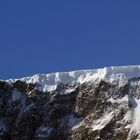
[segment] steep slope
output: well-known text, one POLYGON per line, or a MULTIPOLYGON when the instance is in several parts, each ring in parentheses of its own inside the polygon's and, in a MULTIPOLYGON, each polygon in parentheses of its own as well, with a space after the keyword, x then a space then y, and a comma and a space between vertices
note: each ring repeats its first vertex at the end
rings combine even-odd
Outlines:
POLYGON ((47 74, 40 74, 30 77, 19 79, 0 81, 0 138, 3 140, 140 140, 140 70, 140 66, 109 67, 101 69, 85 70, 68 72, 47 74))

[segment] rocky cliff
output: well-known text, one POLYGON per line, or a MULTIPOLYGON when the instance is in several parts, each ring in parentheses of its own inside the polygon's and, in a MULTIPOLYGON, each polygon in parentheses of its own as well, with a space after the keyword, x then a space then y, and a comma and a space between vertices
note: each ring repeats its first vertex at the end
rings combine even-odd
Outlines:
POLYGON ((100 69, 77 71, 47 74, 40 74, 30 77, 19 79, 0 81, 0 139, 3 140, 140 140, 140 66, 127 66, 125 67, 112 67, 100 69))

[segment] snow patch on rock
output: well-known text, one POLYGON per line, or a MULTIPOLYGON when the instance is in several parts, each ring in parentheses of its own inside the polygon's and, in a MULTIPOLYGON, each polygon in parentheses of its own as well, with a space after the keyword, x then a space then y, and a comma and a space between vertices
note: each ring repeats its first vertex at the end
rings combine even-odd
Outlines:
POLYGON ((72 115, 70 115, 69 118, 69 124, 68 122, 69 129, 73 130, 79 127, 82 123, 81 123, 83 119, 84 118, 77 118, 72 115))
POLYGON ((92 129, 92 131, 99 130, 100 130, 106 126, 113 117, 113 112, 109 113, 108 115, 108 113, 103 116, 102 118, 95 121, 94 119, 94 121, 92 127, 93 125, 92 129))
POLYGON ((118 98, 116 99, 110 98, 108 101, 112 103, 118 103, 119 104, 124 102, 128 102, 128 96, 124 96, 124 97, 120 99, 118 98))
POLYGON ((140 134, 140 99, 138 100, 139 99, 135 99, 137 105, 134 110, 134 120, 132 129, 137 130, 140 134))
POLYGON ((21 92, 14 90, 12 94, 12 101, 16 101, 20 99, 22 94, 21 93, 21 92))
POLYGON ((53 130, 53 128, 49 127, 42 126, 38 129, 37 133, 37 137, 41 138, 45 138, 49 137, 51 133, 53 130))

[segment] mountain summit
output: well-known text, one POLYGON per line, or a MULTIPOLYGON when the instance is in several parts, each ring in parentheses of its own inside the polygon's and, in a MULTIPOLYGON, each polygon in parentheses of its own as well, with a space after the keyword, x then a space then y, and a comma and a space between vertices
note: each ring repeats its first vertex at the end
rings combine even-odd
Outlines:
POLYGON ((102 69, 84 70, 46 74, 39 74, 29 77, 19 79, 1 80, 0 83, 0 138, 3 140, 140 140, 140 65, 133 66, 106 67, 102 69))

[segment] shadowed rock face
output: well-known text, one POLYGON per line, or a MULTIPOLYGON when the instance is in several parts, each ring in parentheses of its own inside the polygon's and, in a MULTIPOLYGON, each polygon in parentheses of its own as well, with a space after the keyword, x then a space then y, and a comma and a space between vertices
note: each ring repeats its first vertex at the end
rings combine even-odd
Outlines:
POLYGON ((138 131, 132 128, 134 123, 135 117, 135 110, 138 106, 137 101, 140 97, 139 84, 132 84, 140 82, 140 78, 133 78, 128 81, 124 86, 120 87, 116 84, 117 85, 111 85, 111 84, 101 80, 80 84, 66 84, 62 83, 57 85, 57 89, 53 91, 49 92, 43 92, 39 91, 36 84, 28 83, 18 80, 10 84, 3 81, 0 82, 0 136, 1 140, 136 140, 140 139, 138 131))

